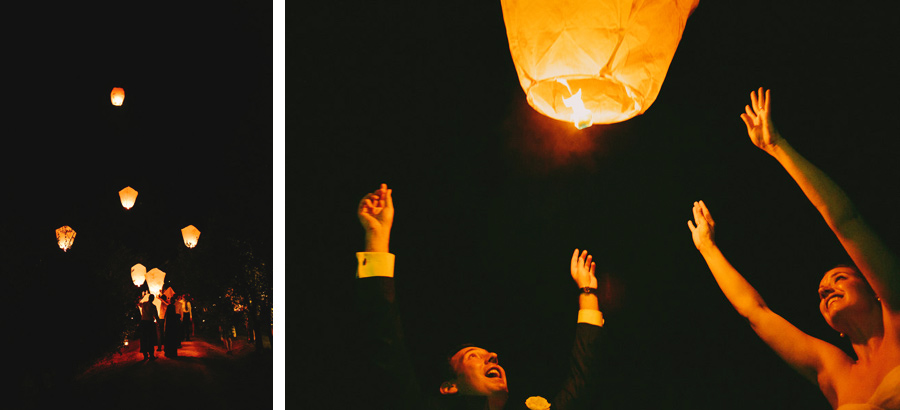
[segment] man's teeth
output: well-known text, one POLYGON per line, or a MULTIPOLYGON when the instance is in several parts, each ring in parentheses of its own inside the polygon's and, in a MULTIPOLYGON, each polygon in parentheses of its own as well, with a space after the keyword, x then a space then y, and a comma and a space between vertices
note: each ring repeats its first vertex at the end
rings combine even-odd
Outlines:
POLYGON ((486 373, 486 376, 489 377, 493 378, 496 377, 500 377, 500 373, 499 370, 495 369, 492 369, 486 373))

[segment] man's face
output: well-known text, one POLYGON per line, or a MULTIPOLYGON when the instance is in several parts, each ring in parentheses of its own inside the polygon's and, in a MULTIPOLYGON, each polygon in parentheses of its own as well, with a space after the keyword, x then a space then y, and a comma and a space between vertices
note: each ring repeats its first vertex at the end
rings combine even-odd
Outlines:
POLYGON ((451 363, 457 374, 456 384, 460 394, 467 395, 489 396, 497 393, 508 392, 505 372, 503 368, 498 365, 498 355, 477 347, 466 347, 457 352, 451 359, 451 363))

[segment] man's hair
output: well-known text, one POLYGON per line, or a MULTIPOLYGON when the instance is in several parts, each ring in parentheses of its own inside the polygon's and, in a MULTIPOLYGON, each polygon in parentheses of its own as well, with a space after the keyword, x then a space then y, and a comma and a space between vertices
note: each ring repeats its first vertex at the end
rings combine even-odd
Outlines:
POLYGON ((152 294, 150 294, 148 298, 148 299, 151 303, 154 299, 154 295, 152 294))
POLYGON ((470 347, 476 347, 476 344, 465 342, 455 345, 446 351, 446 359, 444 363, 443 381, 447 381, 456 379, 458 375, 454 366, 453 359, 454 355, 461 350, 470 347))

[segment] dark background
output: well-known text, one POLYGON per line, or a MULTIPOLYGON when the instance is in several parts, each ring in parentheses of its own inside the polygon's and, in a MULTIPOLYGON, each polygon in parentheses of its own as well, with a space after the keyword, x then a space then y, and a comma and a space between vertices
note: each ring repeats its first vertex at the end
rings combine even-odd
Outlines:
POLYGON ((104 2, 11 8, 4 16, 18 23, 4 26, 4 130, 3 134, 4 214, 0 221, 0 252, 8 320, 6 330, 7 368, 17 369, 13 390, 35 395, 46 394, 69 381, 77 368, 122 343, 123 324, 127 324, 141 291, 131 284, 130 267, 137 263, 167 271, 167 285, 179 292, 192 292, 197 307, 213 306, 247 259, 266 270, 264 285, 271 296, 273 251, 273 4, 226 0, 211 7, 188 4, 169 5, 127 2, 104 2), (73 248, 64 253, 57 245, 54 231, 65 224, 77 231, 73 248), (119 203, 118 191, 128 185, 139 191, 136 205, 126 212, 119 203), (192 224, 202 232, 196 249, 186 249, 179 230, 192 224), (112 107, 109 95, 113 87, 125 88, 124 106, 112 107))
POLYGON ((286 338, 293 343, 286 358, 288 403, 303 401, 313 408, 363 408, 371 400, 374 381, 366 369, 353 305, 354 253, 363 249, 363 233, 354 214, 359 199, 383 182, 393 189, 396 213, 390 250, 396 255, 396 286, 410 351, 428 391, 437 392, 440 363, 446 345, 468 340, 499 353, 513 392, 552 395, 531 389, 561 377, 570 348, 577 308, 576 289, 567 271, 573 248, 588 249, 596 260, 610 342, 602 352, 609 359, 596 408, 780 408, 829 409, 817 387, 805 381, 763 344, 725 299, 692 242, 687 225, 693 201, 703 199, 716 217, 718 245, 773 309, 807 333, 850 350, 818 313, 816 287, 825 270, 849 259, 822 219, 778 162, 751 144, 739 116, 757 87, 771 88, 774 122, 794 147, 843 187, 871 225, 893 249, 898 249, 898 170, 896 166, 897 18, 875 2, 702 1, 690 18, 657 100, 645 114, 619 124, 593 126, 583 131, 540 115, 527 105, 510 56, 499 0, 440 2, 330 2, 326 5, 288 5, 286 12, 286 286, 289 315, 286 338))

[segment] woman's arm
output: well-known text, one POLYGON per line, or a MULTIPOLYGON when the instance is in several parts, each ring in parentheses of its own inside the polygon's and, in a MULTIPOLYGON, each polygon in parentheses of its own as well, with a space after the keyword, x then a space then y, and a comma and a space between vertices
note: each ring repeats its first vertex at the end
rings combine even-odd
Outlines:
POLYGON ((753 143, 774 157, 785 169, 800 187, 809 200, 818 210, 850 256, 880 298, 893 310, 900 310, 900 264, 896 255, 884 243, 863 219, 844 191, 823 172, 803 157, 778 133, 770 117, 770 91, 760 88, 758 97, 755 91, 751 93, 751 106, 745 107, 745 113, 741 115, 753 143))
POLYGON ((784 360, 802 375, 814 384, 819 385, 818 375, 823 371, 827 357, 847 357, 840 350, 830 344, 810 336, 798 329, 782 317, 771 311, 758 293, 728 261, 714 242, 714 221, 705 204, 701 201, 694 203, 693 210, 694 221, 688 221, 688 226, 691 231, 694 244, 706 261, 717 283, 729 301, 740 314, 747 319, 755 332, 766 343, 784 360))

